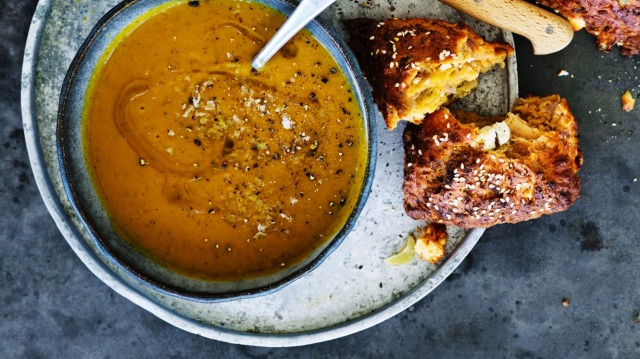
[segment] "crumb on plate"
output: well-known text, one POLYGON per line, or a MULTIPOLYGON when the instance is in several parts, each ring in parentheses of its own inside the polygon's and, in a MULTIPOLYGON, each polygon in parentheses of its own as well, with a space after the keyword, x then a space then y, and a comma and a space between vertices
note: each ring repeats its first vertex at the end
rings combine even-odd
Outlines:
POLYGON ((447 237, 446 226, 442 224, 431 222, 427 226, 416 242, 415 247, 415 251, 421 259, 425 260, 431 263, 436 264, 445 256, 445 246, 447 242, 447 237))
POLYGON ((629 112, 633 110, 635 105, 635 100, 630 92, 631 91, 627 91, 622 95, 621 99, 622 103, 622 109, 627 112, 629 112))

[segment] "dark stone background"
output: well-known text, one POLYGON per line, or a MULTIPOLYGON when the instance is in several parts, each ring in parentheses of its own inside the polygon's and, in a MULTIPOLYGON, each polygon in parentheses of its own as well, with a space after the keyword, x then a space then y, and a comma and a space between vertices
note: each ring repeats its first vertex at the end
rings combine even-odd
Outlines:
POLYGON ((530 45, 520 37, 516 37, 521 95, 558 93, 567 98, 580 126, 584 157, 582 198, 567 212, 516 225, 502 225, 489 229, 463 264, 435 291, 407 311, 369 330, 327 343, 288 349, 255 348, 217 342, 184 332, 160 320, 113 292, 81 264, 56 228, 39 195, 29 166, 20 113, 20 76, 24 44, 36 0, 0 0, 0 358, 122 358, 190 358, 215 357, 263 358, 282 357, 394 357, 585 358, 640 358, 640 247, 638 231, 640 179, 640 101, 632 113, 621 112, 620 94, 630 88, 636 97, 640 91, 640 55, 632 59, 620 57, 618 49, 607 55, 596 50, 594 39, 581 31, 568 48, 554 55, 534 57, 530 45), (556 77, 560 69, 567 70, 572 76, 556 77), (569 299, 569 307, 561 305, 564 298, 569 299))

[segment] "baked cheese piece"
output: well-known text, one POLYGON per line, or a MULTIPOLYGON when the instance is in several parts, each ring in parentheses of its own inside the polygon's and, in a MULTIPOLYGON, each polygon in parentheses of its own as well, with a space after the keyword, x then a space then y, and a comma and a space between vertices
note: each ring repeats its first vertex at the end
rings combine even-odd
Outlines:
POLYGON ((478 76, 490 69, 495 65, 504 66, 505 59, 513 54, 513 48, 507 44, 496 42, 487 42, 473 31, 468 25, 461 23, 451 23, 441 20, 415 19, 390 19, 383 21, 364 18, 346 20, 346 27, 350 34, 349 45, 354 52, 365 75, 373 89, 373 97, 384 117, 388 130, 394 129, 400 120, 406 120, 418 124, 422 122, 426 115, 455 99, 464 97, 476 88, 478 76))
POLYGON ((436 222, 466 228, 491 226, 502 223, 514 223, 565 210, 575 202, 580 192, 580 180, 577 173, 582 164, 582 153, 578 146, 578 126, 565 100, 556 95, 545 97, 530 97, 518 99, 511 112, 502 118, 488 118, 465 112, 452 113, 446 108, 441 108, 426 118, 421 125, 408 124, 403 135, 405 159, 403 191, 405 210, 411 218, 436 222))

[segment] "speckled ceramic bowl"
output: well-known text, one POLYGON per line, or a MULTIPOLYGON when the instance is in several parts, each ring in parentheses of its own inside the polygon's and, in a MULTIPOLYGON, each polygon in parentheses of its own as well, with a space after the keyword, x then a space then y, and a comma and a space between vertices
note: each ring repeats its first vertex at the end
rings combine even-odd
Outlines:
MULTIPOLYGON (((301 262, 272 275, 239 281, 221 282, 197 280, 174 272, 143 255, 117 233, 95 189, 87 167, 82 138, 83 109, 90 79, 102 54, 109 46, 113 38, 127 26, 155 8, 173 0, 128 0, 119 4, 105 15, 97 24, 77 53, 67 73, 62 90, 58 115, 57 136, 58 153, 64 187, 74 209, 91 235, 92 245, 98 249, 105 263, 123 276, 125 281, 137 285, 148 286, 151 290, 170 295, 206 302, 222 301, 267 294, 277 290, 314 269, 338 247, 352 228, 367 199, 370 189, 375 165, 376 143, 374 126, 375 118, 373 103, 364 93, 364 81, 354 56, 340 38, 331 29, 315 20, 306 27, 328 50, 342 69, 351 85, 362 112, 368 147, 368 160, 365 177, 357 204, 344 225, 335 235, 301 262)), ((294 5, 278 0, 256 0, 285 14, 291 14, 294 5)))

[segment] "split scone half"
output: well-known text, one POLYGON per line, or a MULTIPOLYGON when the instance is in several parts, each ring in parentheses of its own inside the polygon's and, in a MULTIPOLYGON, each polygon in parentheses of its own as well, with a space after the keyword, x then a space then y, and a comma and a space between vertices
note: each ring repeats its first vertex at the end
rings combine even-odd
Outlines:
POLYGON ((384 21, 362 18, 346 20, 346 27, 350 34, 349 45, 354 52, 365 75, 373 89, 373 97, 384 117, 388 130, 394 129, 400 120, 406 120, 418 124, 422 122, 426 114, 432 113, 442 105, 467 95, 476 87, 479 74, 487 71, 495 65, 503 67, 506 57, 513 55, 513 48, 507 44, 496 42, 487 42, 473 31, 468 25, 461 23, 451 23, 440 20, 416 19, 389 19, 384 21))
POLYGON ((408 125, 404 131, 405 166, 403 189, 405 210, 410 217, 466 228, 491 226, 502 223, 514 223, 565 210, 575 202, 580 192, 580 180, 577 173, 582 164, 582 153, 578 146, 578 126, 565 100, 556 95, 545 97, 531 97, 518 99, 510 113, 504 118, 488 118, 465 112, 452 113, 444 107, 431 115, 420 125, 408 125))

